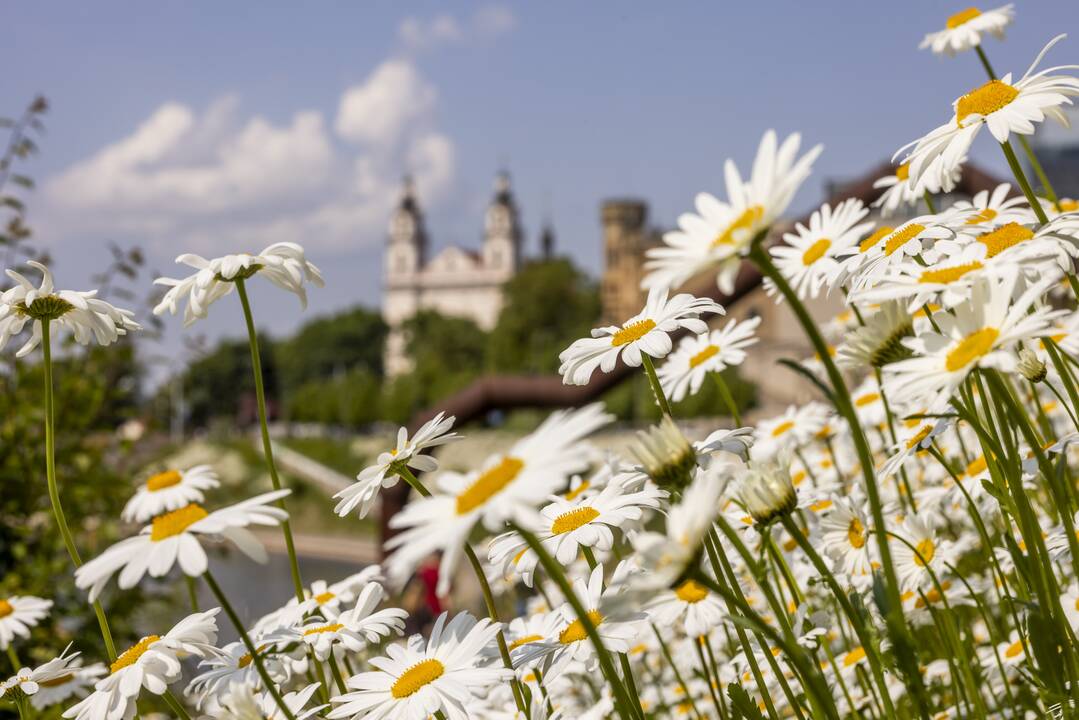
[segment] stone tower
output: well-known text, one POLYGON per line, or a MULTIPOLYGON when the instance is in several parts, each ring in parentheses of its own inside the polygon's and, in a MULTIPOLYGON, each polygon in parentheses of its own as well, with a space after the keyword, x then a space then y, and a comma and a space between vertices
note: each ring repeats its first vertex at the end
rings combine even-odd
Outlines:
POLYGON ((511 274, 516 272, 521 262, 523 234, 519 219, 519 215, 512 192, 508 173, 503 171, 496 176, 494 196, 486 212, 482 253, 484 267, 495 272, 506 271, 511 274))
POLYGON ((640 311, 643 307, 647 293, 640 288, 644 273, 645 250, 660 243, 659 233, 647 228, 647 205, 641 201, 629 199, 617 199, 604 202, 601 207, 601 219, 603 230, 604 270, 601 281, 601 295, 604 323, 620 324, 640 311))
POLYGON ((416 197, 414 183, 410 177, 405 177, 401 199, 390 220, 388 238, 388 246, 385 258, 385 273, 387 280, 391 282, 397 278, 409 278, 426 264, 428 249, 428 238, 424 224, 424 218, 416 197))

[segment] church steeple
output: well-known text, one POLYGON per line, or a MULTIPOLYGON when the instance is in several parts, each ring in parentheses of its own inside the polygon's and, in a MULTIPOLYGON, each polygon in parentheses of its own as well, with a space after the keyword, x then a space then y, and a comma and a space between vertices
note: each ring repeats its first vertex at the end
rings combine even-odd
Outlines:
POLYGON ((423 214, 417 199, 414 183, 410 176, 406 176, 403 181, 402 195, 397 207, 391 217, 389 225, 388 246, 386 257, 387 273, 390 277, 411 274, 423 267, 427 260, 428 246, 428 238, 424 224, 423 214))
POLYGON ((512 192, 509 174, 505 171, 500 171, 496 177, 494 196, 486 212, 483 250, 484 264, 491 269, 515 271, 519 266, 521 259, 521 247, 523 236, 518 212, 512 192))

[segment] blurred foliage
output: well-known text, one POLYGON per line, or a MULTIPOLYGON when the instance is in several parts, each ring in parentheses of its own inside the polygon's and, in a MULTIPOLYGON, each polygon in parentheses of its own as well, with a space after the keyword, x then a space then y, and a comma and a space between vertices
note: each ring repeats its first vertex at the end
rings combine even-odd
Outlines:
POLYGON ((379 313, 361 307, 357 307, 340 313, 316 318, 307 323, 290 339, 277 343, 274 350, 280 374, 281 386, 286 389, 297 388, 308 382, 362 370, 369 376, 378 377, 382 372, 382 354, 387 328, 379 313))
MULTIPOLYGON (((25 661, 59 651, 68 641, 79 638, 79 648, 91 657, 105 657, 96 622, 83 592, 75 589, 71 563, 57 530, 47 494, 44 447, 43 371, 40 362, 10 361, 0 373, 0 547, 0 597, 24 593, 52 599, 56 603, 49 621, 33 632, 37 642, 17 641, 25 661)), ((114 430, 137 413, 139 371, 131 343, 123 343, 110 347, 66 352, 53 366, 56 397, 56 459, 58 483, 66 515, 83 558, 91 558, 120 537, 116 520, 134 485, 122 472, 131 449, 114 430)), ((119 644, 132 635, 132 610, 141 607, 144 599, 138 590, 105 597, 114 636, 119 644)))
MULTIPOLYGON (((228 418, 250 422, 257 418, 251 369, 250 347, 247 340, 226 339, 221 341, 208 353, 192 362, 184 375, 184 393, 189 422, 198 427, 207 426, 212 420, 228 418)), ((277 368, 273 342, 264 334, 258 339, 266 392, 271 399, 277 397, 277 368)))
POLYGON ((32 259, 47 263, 47 254, 30 245, 32 232, 25 220, 26 205, 20 194, 34 190, 34 179, 18 171, 18 165, 38 152, 36 138, 44 132, 43 117, 48 111, 48 101, 42 96, 36 96, 17 118, 0 117, 0 130, 7 130, 8 134, 0 160, 0 256, 4 268, 17 268, 27 260, 32 259))
POLYGON ((601 310, 598 288, 592 280, 567 259, 561 258, 548 261, 527 263, 504 287, 504 305, 496 325, 490 334, 487 350, 489 366, 496 371, 522 373, 555 373, 559 365, 558 355, 575 339, 587 336, 598 320, 601 310))

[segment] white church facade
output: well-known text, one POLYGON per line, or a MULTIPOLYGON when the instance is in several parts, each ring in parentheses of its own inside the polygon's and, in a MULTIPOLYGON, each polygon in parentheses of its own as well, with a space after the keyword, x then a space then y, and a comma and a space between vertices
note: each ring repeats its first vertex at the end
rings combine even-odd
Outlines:
POLYGON ((522 259, 523 232, 507 174, 501 172, 497 177, 494 196, 486 211, 482 244, 478 251, 451 245, 430 258, 428 234, 413 184, 406 179, 401 201, 391 217, 383 274, 382 314, 389 328, 384 361, 386 374, 393 376, 409 371, 410 366, 402 324, 421 310, 433 310, 445 315, 472 319, 482 330, 491 330, 496 323, 502 306, 502 285, 518 272, 522 259))

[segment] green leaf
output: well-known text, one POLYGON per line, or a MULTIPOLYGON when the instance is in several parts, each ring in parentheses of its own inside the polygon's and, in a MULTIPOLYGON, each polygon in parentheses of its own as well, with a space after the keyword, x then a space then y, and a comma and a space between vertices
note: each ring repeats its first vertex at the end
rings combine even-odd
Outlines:
POLYGON ((753 720, 764 720, 764 716, 760 711, 758 706, 744 688, 740 685, 736 683, 732 683, 727 686, 727 693, 732 703, 734 712, 736 718, 745 718, 753 720))

